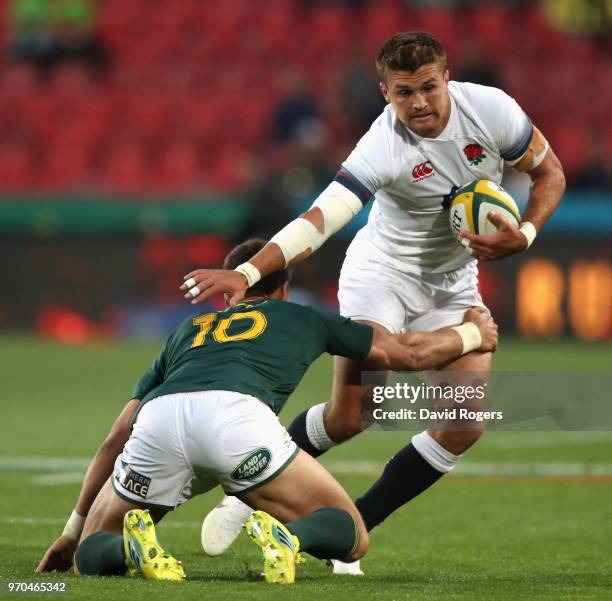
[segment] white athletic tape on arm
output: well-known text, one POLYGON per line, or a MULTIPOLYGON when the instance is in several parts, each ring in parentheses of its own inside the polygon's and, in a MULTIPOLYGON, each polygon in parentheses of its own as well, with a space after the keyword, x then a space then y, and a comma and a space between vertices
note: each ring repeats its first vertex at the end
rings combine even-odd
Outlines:
POLYGON ((332 182, 316 199, 311 208, 319 208, 323 215, 323 232, 321 232, 308 220, 300 217, 291 222, 271 238, 270 242, 273 242, 279 246, 284 256, 286 266, 297 256, 308 250, 314 252, 332 235, 340 229, 354 217, 361 209, 363 205, 357 196, 338 182, 332 182))
POLYGON ((234 269, 238 272, 245 276, 247 283, 247 288, 251 287, 261 280, 261 274, 257 267, 252 264, 248 262, 245 262, 234 269))
POLYGON ((538 154, 534 156, 533 160, 532 169, 534 169, 540 165, 544 159, 547 153, 549 148, 549 144, 547 140, 542 151, 538 154))
POLYGON ((81 516, 75 511, 73 511, 63 530, 62 535, 63 536, 72 540, 77 541, 79 538, 84 526, 85 521, 85 517, 81 516))
POLYGON ((326 232, 330 231, 328 236, 336 232, 349 222, 363 207, 361 200, 352 192, 338 182, 334 181, 322 192, 311 207, 318 207, 323 214, 324 220, 324 228, 326 232))
POLYGON ((537 231, 534 225, 530 222, 526 221, 520 225, 519 229, 523 234, 527 240, 527 246, 525 250, 529 248, 532 244, 536 237, 537 231))
MULTIPOLYGON (((530 170, 534 169, 541 164, 545 157, 549 149, 549 144, 547 140, 543 149, 539 154, 533 156, 532 166, 531 166, 530 170)), ((514 166, 522 160, 525 156, 528 150, 522 155, 516 159, 508 161, 504 161, 510 166, 514 166)))
POLYGON ((467 322, 463 324, 452 328, 454 330, 458 333, 461 338, 463 345, 462 355, 474 350, 476 350, 481 347, 482 341, 480 331, 477 325, 471 322, 467 322))

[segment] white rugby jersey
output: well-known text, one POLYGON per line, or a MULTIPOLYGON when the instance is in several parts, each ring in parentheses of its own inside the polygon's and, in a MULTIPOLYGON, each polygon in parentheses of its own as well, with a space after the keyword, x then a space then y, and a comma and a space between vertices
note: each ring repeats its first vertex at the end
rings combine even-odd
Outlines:
POLYGON ((364 204, 372 197, 374 203, 367 224, 357 236, 360 241, 365 236, 386 258, 391 266, 412 273, 446 272, 463 266, 472 259, 453 237, 449 224, 447 206, 452 186, 460 187, 477 178, 486 178, 500 184, 504 160, 513 161, 524 155, 533 134, 531 121, 513 98, 498 88, 451 81, 448 86, 451 102, 449 123, 437 138, 422 138, 410 131, 397 118, 393 107, 389 104, 358 143, 337 174, 336 180, 357 195, 364 204))

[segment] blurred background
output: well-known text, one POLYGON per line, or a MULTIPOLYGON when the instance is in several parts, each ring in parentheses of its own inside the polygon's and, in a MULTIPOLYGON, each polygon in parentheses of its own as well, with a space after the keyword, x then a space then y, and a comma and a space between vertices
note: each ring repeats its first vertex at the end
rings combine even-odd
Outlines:
MULTIPOLYGON (((194 309, 177 290, 184 274, 197 267, 219 266, 229 248, 249 235, 269 236, 309 206, 383 107, 374 65, 375 52, 388 37, 401 30, 429 30, 447 47, 451 78, 502 87, 518 101, 549 139, 565 168, 569 191, 529 252, 481 267, 481 290, 501 327, 501 346, 494 359, 497 370, 564 370, 576 372, 576 386, 593 371, 609 371, 612 365, 612 8, 611 0, 223 0, 0 0, 0 470, 4 494, 0 495, 0 577, 28 580, 36 563, 61 530, 77 496, 84 469, 166 334, 194 309)), ((452 476, 396 514, 372 538, 372 553, 365 566, 377 598, 505 598, 605 599, 610 591, 610 539, 602 525, 611 522, 612 434, 608 431, 561 432, 554 422, 536 432, 489 432, 462 461, 452 476), (410 545, 396 545, 402 534, 410 545)), ((245 543, 222 565, 201 561, 198 524, 219 497, 217 492, 195 501, 170 518, 164 536, 185 561, 202 595, 235 599, 246 566, 257 572, 245 543)), ((362 494, 412 432, 371 432, 335 449, 323 460, 353 496, 362 494)), ((365 211, 295 271, 293 299, 336 309, 337 278, 346 247, 367 216, 365 211)), ((332 369, 330 357, 322 357, 307 374, 281 418, 286 425, 302 410, 329 397, 332 369)), ((521 205, 528 195, 529 178, 508 174, 503 183, 521 205)), ((96 589, 89 597, 107 598, 111 583, 73 583, 77 592, 96 589)), ((342 582, 343 594, 366 599, 360 586, 342 582)), ((308 578, 327 573, 322 562, 307 563, 308 578)), ((328 590, 312 578, 312 599, 328 590)))
MULTIPOLYGON (((446 45, 452 79, 499 86, 515 97, 550 141, 565 169, 569 191, 530 252, 499 263, 481 265, 481 291, 505 332, 536 338, 573 337, 591 341, 611 339, 612 325, 612 4, 606 0, 374 0, 231 0, 220 4, 193 0, 1 0, 0 7, 0 328, 5 331, 26 331, 73 343, 120 338, 159 338, 192 311, 177 289, 183 275, 195 267, 218 266, 232 245, 250 235, 269 236, 309 206, 383 107, 373 60, 380 45, 398 30, 428 30, 446 45)), ((346 247, 367 216, 365 211, 295 272, 294 300, 336 308, 337 278, 346 247)), ((528 195, 528 178, 509 173, 503 183, 521 204, 528 195)))

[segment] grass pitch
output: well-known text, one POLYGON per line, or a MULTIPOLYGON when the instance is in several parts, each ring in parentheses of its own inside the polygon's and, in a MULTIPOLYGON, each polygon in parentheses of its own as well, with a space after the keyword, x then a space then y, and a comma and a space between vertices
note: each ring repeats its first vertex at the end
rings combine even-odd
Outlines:
MULTIPOLYGON (((397 512, 372 533, 370 553, 362 562, 365 578, 332 576, 325 564, 311 557, 299 568, 297 585, 273 589, 258 580, 260 561, 257 548, 244 537, 223 558, 205 558, 199 546, 200 521, 221 495, 218 490, 193 500, 168 517, 158 527, 160 542, 185 564, 188 581, 176 584, 127 579, 79 578, 66 574, 34 575, 33 570, 48 545, 59 535, 76 499, 84 467, 127 399, 132 387, 158 350, 158 344, 111 344, 83 347, 64 346, 30 337, 0 337, 0 402, 2 409, 0 525, 0 577, 5 588, 7 580, 68 581, 70 599, 110 599, 153 600, 176 596, 181 599, 244 600, 280 593, 287 599, 415 600, 531 600, 604 601, 612 598, 612 433, 490 432, 463 458, 456 472, 397 512)), ((611 370, 612 344, 504 342, 496 357, 496 369, 534 369, 611 370)), ((411 433, 366 433, 329 453, 324 460, 354 497, 365 491, 376 478, 385 460, 408 442, 411 433)), ((326 400, 331 378, 329 359, 324 358, 314 365, 282 415, 285 424, 305 406, 326 400)))

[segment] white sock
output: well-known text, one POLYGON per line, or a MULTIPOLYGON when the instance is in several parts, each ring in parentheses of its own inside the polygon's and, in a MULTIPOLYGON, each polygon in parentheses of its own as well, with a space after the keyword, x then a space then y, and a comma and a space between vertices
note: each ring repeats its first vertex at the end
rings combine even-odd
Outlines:
POLYGON ((412 437, 411 441, 414 447, 421 456, 435 469, 443 473, 447 473, 451 471, 462 455, 456 455, 448 451, 437 442, 431 436, 426 430, 412 437))
POLYGON ((308 438, 313 446, 319 450, 325 451, 331 448, 337 444, 330 438, 325 429, 324 422, 324 409, 327 403, 321 403, 310 408, 307 413, 306 418, 306 431, 308 438))

